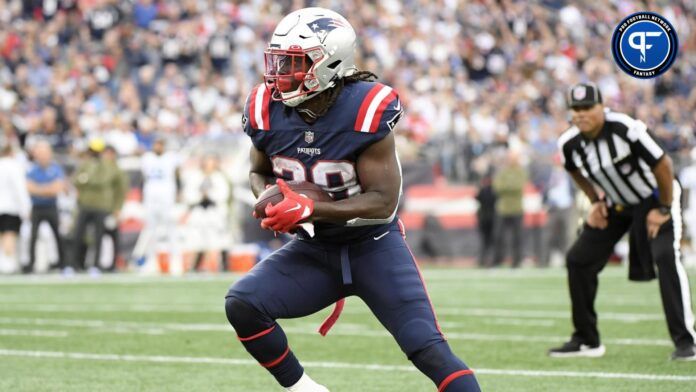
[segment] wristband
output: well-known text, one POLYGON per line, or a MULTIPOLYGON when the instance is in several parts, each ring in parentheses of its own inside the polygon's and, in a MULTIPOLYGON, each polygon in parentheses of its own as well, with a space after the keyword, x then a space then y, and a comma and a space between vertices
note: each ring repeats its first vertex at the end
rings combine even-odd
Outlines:
POLYGON ((658 211, 663 215, 671 215, 671 206, 660 204, 658 207, 658 211))

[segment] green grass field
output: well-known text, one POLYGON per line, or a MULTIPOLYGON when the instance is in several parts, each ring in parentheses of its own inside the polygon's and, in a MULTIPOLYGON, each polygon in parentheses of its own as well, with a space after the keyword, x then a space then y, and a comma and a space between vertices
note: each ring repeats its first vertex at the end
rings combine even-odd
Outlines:
MULTIPOLYGON (((13 277, 0 279, 0 391, 280 391, 267 372, 251 360, 228 325, 223 311, 224 293, 237 276, 198 276, 179 278, 140 278, 129 274, 97 278, 13 277)), ((426 268, 424 274, 443 329, 456 352, 477 372, 483 391, 696 391, 696 363, 673 363, 667 359, 672 350, 661 309, 657 283, 628 283, 624 269, 614 267, 606 269, 601 277, 598 309, 607 355, 600 359, 548 359, 546 349, 565 340, 571 331, 567 290, 564 270, 463 270, 426 268)), ((360 300, 351 297, 340 320, 325 339, 314 332, 330 309, 303 319, 282 321, 293 349, 314 379, 325 384, 333 391, 435 391, 433 384, 414 369, 360 300)))

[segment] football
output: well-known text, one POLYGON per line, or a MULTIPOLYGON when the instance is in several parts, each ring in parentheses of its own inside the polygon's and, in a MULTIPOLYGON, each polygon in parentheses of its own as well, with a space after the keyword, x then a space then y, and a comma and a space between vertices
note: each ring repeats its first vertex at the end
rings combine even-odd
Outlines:
MULTIPOLYGON (((301 194, 315 201, 326 202, 333 201, 330 195, 317 185, 313 183, 305 181, 287 181, 288 186, 294 191, 299 194, 301 194)), ((268 203, 275 205, 283 200, 284 196, 277 185, 273 185, 260 194, 255 204, 254 209, 258 218, 266 218, 265 208, 268 203)))

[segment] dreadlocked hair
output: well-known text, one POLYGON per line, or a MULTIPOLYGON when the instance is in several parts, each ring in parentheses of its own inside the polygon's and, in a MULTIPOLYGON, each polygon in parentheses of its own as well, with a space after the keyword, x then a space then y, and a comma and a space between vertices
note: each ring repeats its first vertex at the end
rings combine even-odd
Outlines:
POLYGON ((343 80, 347 83, 352 83, 360 81, 366 81, 370 82, 374 81, 378 79, 377 75, 370 71, 358 71, 353 74, 349 76, 344 77, 343 80))

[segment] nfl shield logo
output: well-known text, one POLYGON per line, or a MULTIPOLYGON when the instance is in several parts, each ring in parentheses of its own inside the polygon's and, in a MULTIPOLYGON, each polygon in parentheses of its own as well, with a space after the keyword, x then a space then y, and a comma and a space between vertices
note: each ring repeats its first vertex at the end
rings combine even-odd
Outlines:
POLYGON ((586 95, 586 90, 584 86, 577 86, 573 91, 573 96, 574 100, 581 100, 585 99, 586 95))
POLYGON ((312 131, 305 131, 304 139, 306 143, 311 144, 314 140, 314 132, 312 131))

